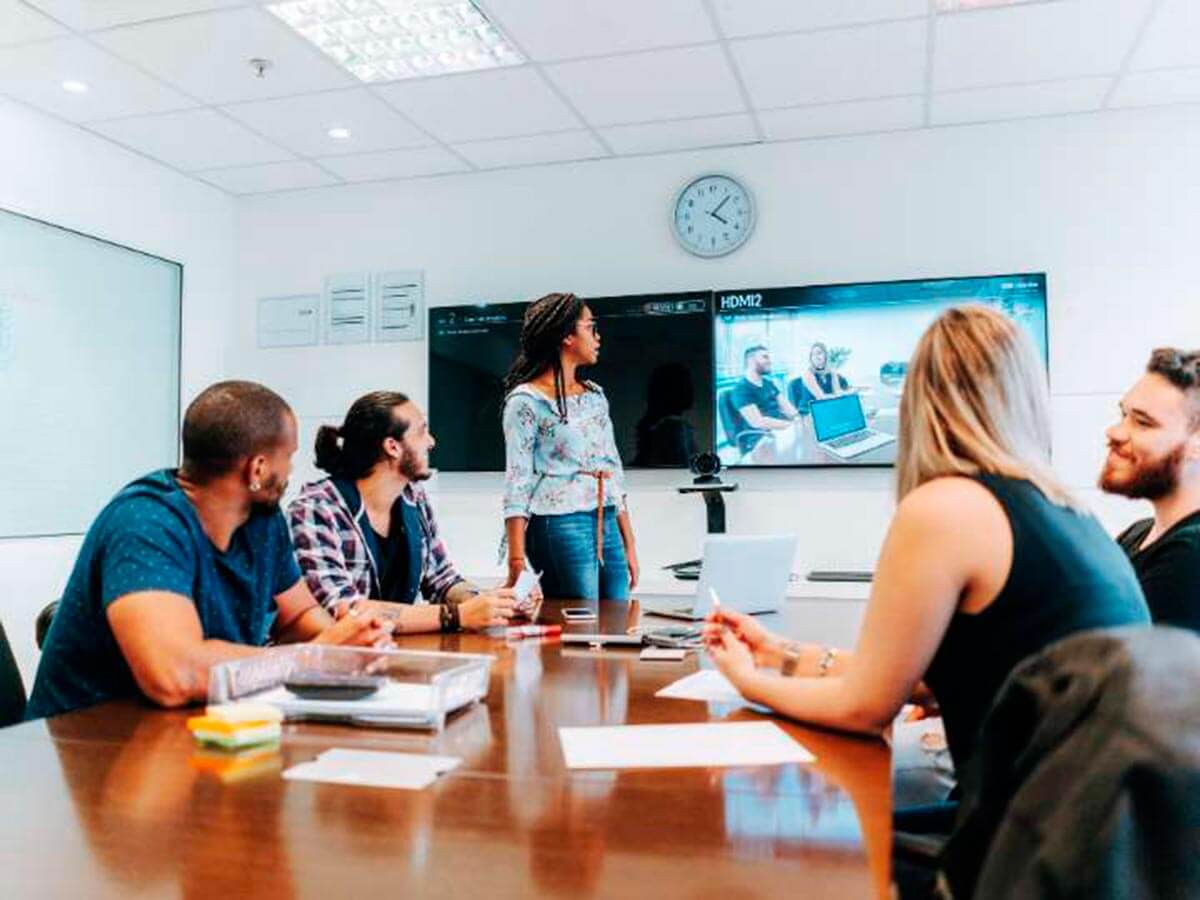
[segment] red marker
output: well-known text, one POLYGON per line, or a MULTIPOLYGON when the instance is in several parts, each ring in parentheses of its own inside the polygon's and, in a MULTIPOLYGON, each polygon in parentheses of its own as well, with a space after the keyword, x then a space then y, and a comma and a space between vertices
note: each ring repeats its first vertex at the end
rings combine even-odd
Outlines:
POLYGON ((529 637, 549 637, 561 635, 562 625, 542 625, 528 624, 530 625, 512 626, 505 629, 505 638, 511 640, 517 640, 529 637))

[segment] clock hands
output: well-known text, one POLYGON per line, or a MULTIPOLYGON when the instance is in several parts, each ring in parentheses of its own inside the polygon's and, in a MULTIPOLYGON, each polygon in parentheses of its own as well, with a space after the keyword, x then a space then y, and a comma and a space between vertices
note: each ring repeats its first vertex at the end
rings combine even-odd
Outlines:
POLYGON ((728 224, 727 220, 722 217, 718 214, 721 209, 729 200, 731 195, 727 194, 718 205, 714 209, 710 210, 708 214, 723 224, 728 224))

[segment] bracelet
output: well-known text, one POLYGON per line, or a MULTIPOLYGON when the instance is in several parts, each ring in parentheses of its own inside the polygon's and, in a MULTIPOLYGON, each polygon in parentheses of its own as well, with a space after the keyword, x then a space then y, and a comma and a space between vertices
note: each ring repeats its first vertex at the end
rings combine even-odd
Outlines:
POLYGON ((818 664, 818 677, 824 677, 829 674, 838 655, 838 649, 833 647, 826 647, 818 664))

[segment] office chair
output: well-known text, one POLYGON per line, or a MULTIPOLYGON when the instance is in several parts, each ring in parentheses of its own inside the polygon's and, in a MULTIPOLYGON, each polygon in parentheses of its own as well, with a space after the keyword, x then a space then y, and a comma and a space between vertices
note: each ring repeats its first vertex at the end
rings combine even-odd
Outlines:
POLYGON ((744 454, 754 447, 758 439, 770 433, 766 430, 749 428, 738 428, 742 417, 733 404, 733 388, 721 392, 718 399, 718 411, 723 433, 726 438, 725 445, 734 446, 740 454, 744 454))
POLYGON ((944 884, 955 897, 996 898, 1045 896, 1050 887, 1058 897, 1200 896, 1200 711, 1200 637, 1184 629, 1129 627, 1090 631, 1064 639, 1024 661, 1004 683, 982 727, 975 752, 960 774, 961 803, 954 831, 941 854, 939 865, 944 884))
POLYGON ((25 688, 2 623, 0 623, 0 728, 23 721, 26 700, 25 688))
POLYGON ((42 609, 37 618, 35 624, 35 639, 37 647, 40 651, 43 648, 46 636, 49 630, 56 611, 60 601, 55 600, 42 609))

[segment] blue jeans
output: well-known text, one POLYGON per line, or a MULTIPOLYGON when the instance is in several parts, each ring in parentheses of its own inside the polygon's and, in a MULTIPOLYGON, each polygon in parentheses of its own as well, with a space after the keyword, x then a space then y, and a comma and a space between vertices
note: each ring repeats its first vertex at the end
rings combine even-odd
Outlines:
POLYGON ((629 593, 629 578, 628 565, 618 527, 615 507, 605 509, 603 541, 603 567, 598 562, 596 548, 596 511, 591 511, 549 516, 534 515, 529 518, 526 534, 526 554, 530 565, 542 572, 541 589, 547 598, 593 600, 600 599, 627 600, 629 593))

